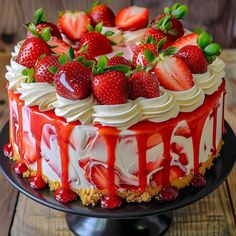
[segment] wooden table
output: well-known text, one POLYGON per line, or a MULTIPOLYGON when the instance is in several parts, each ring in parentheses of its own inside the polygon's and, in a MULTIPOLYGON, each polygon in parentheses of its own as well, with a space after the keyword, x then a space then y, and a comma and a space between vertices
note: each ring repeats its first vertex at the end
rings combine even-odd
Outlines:
MULTIPOLYGON (((228 179, 220 187, 208 196, 198 202, 181 209, 174 212, 173 222, 170 229, 166 235, 177 236, 232 236, 236 235, 236 165, 228 179)), ((9 184, 0 172, 0 236, 10 235, 15 236, 49 236, 72 236, 72 234, 68 229, 67 225, 64 218, 64 214, 41 205, 35 202, 21 194, 9 184)), ((5 66, 9 61, 9 54, 0 53, 0 131, 8 119, 8 103, 2 104, 1 99, 6 100, 5 79, 4 80, 5 66)), ((226 108, 226 119, 236 133, 236 96, 233 100, 229 99, 231 106, 226 108)), ((227 60, 229 68, 233 65, 236 52, 232 50, 224 50, 223 57, 227 60)), ((227 97, 232 98, 232 92, 236 91, 236 78, 226 78, 230 92, 227 97)), ((232 77, 232 72, 228 72, 232 77)))

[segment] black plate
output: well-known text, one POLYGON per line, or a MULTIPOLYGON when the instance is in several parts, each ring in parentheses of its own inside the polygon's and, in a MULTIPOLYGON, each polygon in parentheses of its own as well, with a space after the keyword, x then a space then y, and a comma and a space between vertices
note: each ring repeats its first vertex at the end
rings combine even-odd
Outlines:
POLYGON ((214 161, 214 165, 206 174, 207 184, 202 190, 194 190, 189 187, 182 189, 179 196, 175 201, 166 203, 158 203, 155 199, 148 203, 136 204, 137 203, 128 204, 124 203, 121 208, 113 210, 105 209, 98 206, 94 207, 86 206, 82 205, 80 200, 67 204, 63 204, 55 200, 53 193, 49 191, 49 187, 43 190, 35 190, 30 187, 27 179, 25 179, 15 173, 12 169, 12 162, 3 155, 3 145, 8 142, 8 124, 6 124, 0 134, 0 167, 4 175, 12 185, 18 189, 21 192, 30 198, 44 205, 57 210, 78 215, 100 218, 108 218, 112 219, 123 218, 134 218, 151 215, 164 213, 190 204, 206 196, 218 187, 226 179, 233 167, 236 157, 236 138, 230 126, 225 122, 227 132, 224 138, 224 145, 221 151, 220 157, 214 161))

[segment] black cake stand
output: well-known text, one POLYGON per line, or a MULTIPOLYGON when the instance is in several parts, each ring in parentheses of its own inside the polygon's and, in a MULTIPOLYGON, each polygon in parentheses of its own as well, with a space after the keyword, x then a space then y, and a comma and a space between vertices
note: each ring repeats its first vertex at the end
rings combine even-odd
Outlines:
POLYGON ((206 173, 207 185, 200 190, 194 190, 189 187, 181 190, 179 196, 175 201, 166 203, 159 203, 155 200, 148 203, 136 204, 128 204, 124 203, 121 208, 112 210, 102 208, 97 206, 93 207, 83 206, 80 200, 67 204, 63 204, 55 200, 53 195, 48 188, 43 190, 35 190, 30 187, 28 181, 15 173, 12 169, 13 162, 4 156, 3 151, 4 144, 8 142, 8 124, 6 124, 0 135, 0 165, 2 172, 11 184, 28 197, 46 206, 66 213, 66 220, 70 229, 75 235, 84 236, 143 236, 156 236, 164 234, 168 229, 171 223, 173 210, 180 208, 197 201, 215 190, 226 179, 233 167, 236 157, 236 138, 230 126, 225 121, 225 127, 227 131, 224 137, 224 145, 221 151, 220 157, 214 161, 214 166, 206 173))

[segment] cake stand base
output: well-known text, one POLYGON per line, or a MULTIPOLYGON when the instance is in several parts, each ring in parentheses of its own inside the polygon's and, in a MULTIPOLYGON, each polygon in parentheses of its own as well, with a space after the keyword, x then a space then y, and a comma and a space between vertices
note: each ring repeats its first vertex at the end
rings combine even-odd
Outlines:
POLYGON ((131 235, 140 236, 156 236, 163 235, 167 231, 170 226, 172 219, 172 213, 167 213, 165 214, 152 216, 148 216, 140 218, 130 219, 111 219, 103 218, 83 217, 71 214, 66 214, 66 220, 70 230, 77 236, 119 236, 133 236, 131 235))

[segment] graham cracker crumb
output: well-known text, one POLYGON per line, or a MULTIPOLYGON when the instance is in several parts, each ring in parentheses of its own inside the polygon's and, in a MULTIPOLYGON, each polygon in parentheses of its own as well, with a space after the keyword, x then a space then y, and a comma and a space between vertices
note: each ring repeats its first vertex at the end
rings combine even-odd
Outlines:
POLYGON ((25 178, 29 178, 31 174, 30 170, 27 170, 27 171, 23 173, 23 177, 25 178))

